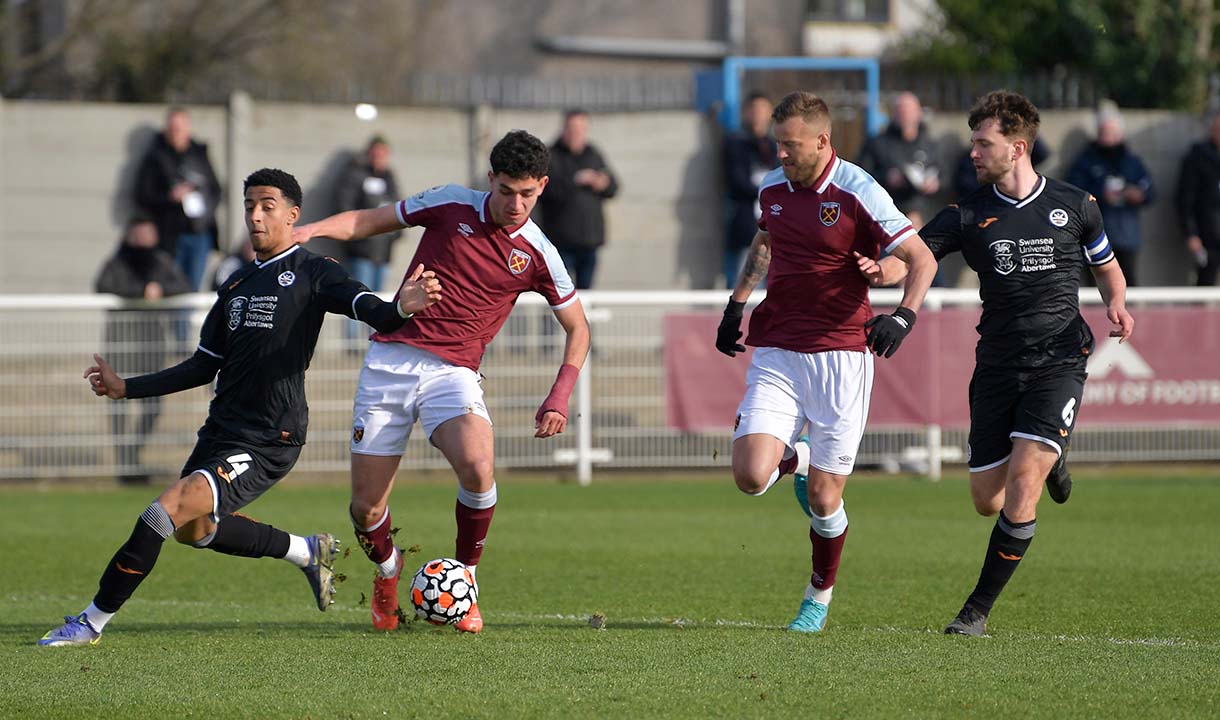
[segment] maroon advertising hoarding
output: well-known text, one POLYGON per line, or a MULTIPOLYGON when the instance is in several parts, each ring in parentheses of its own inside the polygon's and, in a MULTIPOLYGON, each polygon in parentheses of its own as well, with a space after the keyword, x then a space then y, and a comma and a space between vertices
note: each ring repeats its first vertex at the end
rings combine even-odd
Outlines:
MULTIPOLYGON (((1132 339, 1122 344, 1108 337, 1111 326, 1102 307, 1085 307, 1084 315, 1097 338, 1079 420, 1079 424, 1220 424, 1220 309, 1201 306, 1130 308, 1137 324, 1132 339)), ((978 308, 953 308, 921 312, 917 325, 894 358, 877 358, 869 426, 938 424, 945 427, 966 427, 969 423, 967 388, 974 365, 978 308)), ((686 431, 730 430, 743 391, 749 353, 731 359, 714 350, 718 313, 689 313, 668 315, 664 321, 668 417, 669 426, 686 431)))

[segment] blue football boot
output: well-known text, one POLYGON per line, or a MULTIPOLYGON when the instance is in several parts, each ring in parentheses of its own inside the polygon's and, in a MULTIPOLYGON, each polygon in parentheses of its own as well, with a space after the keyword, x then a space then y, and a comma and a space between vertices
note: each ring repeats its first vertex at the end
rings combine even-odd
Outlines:
POLYGON ((796 617, 788 626, 788 630, 797 632, 814 633, 820 632, 824 629, 828 614, 828 605, 819 602, 811 598, 807 598, 802 601, 796 617))
POLYGON ((309 582, 319 610, 324 611, 334 602, 335 586, 334 581, 333 562, 339 548, 339 541, 328 533, 320 533, 306 538, 310 553, 310 563, 301 569, 309 582))
POLYGON ((47 647, 95 645, 100 641, 101 633, 95 630, 89 625, 85 613, 75 616, 65 616, 63 625, 45 634, 38 642, 38 646, 47 647))

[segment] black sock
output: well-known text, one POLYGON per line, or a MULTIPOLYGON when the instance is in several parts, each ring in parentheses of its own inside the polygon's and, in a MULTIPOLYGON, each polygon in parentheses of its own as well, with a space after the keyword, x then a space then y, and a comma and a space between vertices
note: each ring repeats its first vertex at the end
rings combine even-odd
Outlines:
POLYGON ((230 515, 221 519, 217 526, 213 539, 206 547, 211 550, 230 555, 257 558, 262 557, 283 558, 287 555, 290 545, 289 534, 270 525, 258 522, 243 515, 230 515))
POLYGON ((977 585, 966 602, 985 615, 989 613, 995 601, 1013 574, 1032 541, 1036 525, 1036 519, 1021 523, 1010 523, 1001 511, 991 535, 986 555, 977 585))
POLYGON ((138 519, 129 538, 113 557, 103 573, 99 583, 99 589, 93 600, 95 606, 105 612, 113 613, 118 611, 152 570, 165 540, 173 531, 173 523, 160 504, 155 502, 138 519))

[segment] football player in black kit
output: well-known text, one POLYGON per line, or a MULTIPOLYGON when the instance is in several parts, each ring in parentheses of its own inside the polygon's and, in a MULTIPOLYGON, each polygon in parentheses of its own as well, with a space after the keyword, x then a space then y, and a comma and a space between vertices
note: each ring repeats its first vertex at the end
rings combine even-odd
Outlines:
MULTIPOLYGON (((1044 481, 1054 502, 1064 503, 1072 490, 1065 458, 1082 399, 1087 360, 1095 340, 1080 314, 1078 304, 1082 263, 1090 266, 1113 327, 1109 335, 1125 342, 1135 325, 1125 306, 1126 283, 1104 232, 1096 198, 1074 186, 1038 175, 1028 156, 1039 127, 1039 112, 1024 96, 1000 90, 983 97, 970 113, 972 159, 981 187, 958 204, 942 210, 919 234, 938 259, 958 250, 978 276, 982 306, 975 371, 970 384, 969 465, 972 497, 976 510, 985 517, 998 514, 977 585, 954 620, 944 629, 947 634, 984 635, 992 606, 1029 547, 1035 531, 1036 508, 1044 481)), ((896 260, 857 258, 858 266, 874 285, 888 285, 900 279, 906 265, 896 260)))
POLYGON ((282 558, 303 569, 321 611, 332 602, 334 538, 325 532, 304 539, 236 513, 290 472, 305 442, 308 414, 303 375, 310 362, 326 312, 361 320, 383 332, 391 332, 442 297, 439 279, 419 265, 392 302, 384 302, 349 275, 338 262, 311 253, 292 241, 292 227, 300 216, 301 190, 295 178, 281 170, 261 169, 245 179, 245 221, 257 260, 227 279, 204 322, 196 354, 178 365, 156 373, 125 379, 119 378, 99 355, 85 374, 95 395, 118 399, 158 396, 208 384, 220 373, 209 413, 179 479, 142 512, 130 536, 106 566, 91 605, 39 640, 41 646, 96 645, 103 628, 152 570, 164 541, 172 535, 178 542, 231 555, 282 558))

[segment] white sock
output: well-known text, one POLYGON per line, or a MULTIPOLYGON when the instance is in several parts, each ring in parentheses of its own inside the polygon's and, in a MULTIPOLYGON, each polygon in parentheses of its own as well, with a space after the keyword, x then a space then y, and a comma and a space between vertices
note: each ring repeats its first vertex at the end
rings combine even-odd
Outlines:
POLYGON ((394 576, 397 572, 401 559, 399 551, 396 547, 394 551, 387 560, 377 564, 379 576, 382 578, 389 578, 394 576))
POLYGON ((805 594, 805 599, 813 599, 821 604, 828 605, 831 601, 833 590, 833 586, 822 589, 817 589, 810 583, 807 587, 805 594))
POLYGON ((808 476, 809 474, 810 448, 808 444, 804 442, 797 442, 794 447, 795 453, 797 457, 797 465, 794 472, 801 475, 808 476))
POLYGON ((113 618, 115 613, 109 613, 99 610, 92 602, 84 611, 87 623, 97 632, 101 633, 106 624, 113 618))
POLYGON ((289 533, 290 541, 289 549, 283 559, 298 567, 303 568, 309 565, 310 559, 310 553, 307 540, 303 537, 289 533))
POLYGON ((778 480, 780 476, 778 468, 773 470, 764 488, 756 493, 749 493, 753 496, 761 496, 767 492, 778 480))

